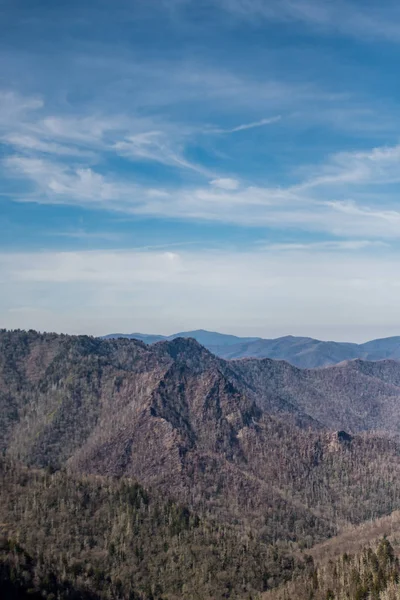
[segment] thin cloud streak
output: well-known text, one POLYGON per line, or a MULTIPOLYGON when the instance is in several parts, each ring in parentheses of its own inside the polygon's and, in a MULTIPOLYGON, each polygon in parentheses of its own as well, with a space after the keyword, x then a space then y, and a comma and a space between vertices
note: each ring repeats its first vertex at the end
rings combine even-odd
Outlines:
POLYGON ((278 116, 269 118, 265 118, 255 122, 247 123, 228 129, 218 128, 210 129, 211 133, 227 134, 232 133, 243 131, 268 125, 275 123, 281 120, 282 117, 279 114, 278 116))
POLYGON ((354 251, 363 250, 369 248, 388 248, 389 244, 381 241, 371 240, 325 240, 327 241, 303 243, 280 243, 260 245, 262 249, 269 251, 297 252, 300 251, 311 252, 320 251, 354 251))

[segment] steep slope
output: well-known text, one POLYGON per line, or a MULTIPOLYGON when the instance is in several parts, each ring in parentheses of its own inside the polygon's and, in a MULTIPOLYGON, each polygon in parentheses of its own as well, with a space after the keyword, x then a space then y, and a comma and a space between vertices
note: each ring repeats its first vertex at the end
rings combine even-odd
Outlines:
POLYGON ((152 390, 169 366, 170 360, 151 351, 144 343, 127 341, 107 342, 85 337, 54 336, 50 334, 39 335, 33 332, 3 332, 0 336, 0 397, 4 408, 1 412, 7 416, 1 420, 1 438, 5 447, 16 456, 40 466, 50 463, 61 464, 83 445, 97 424, 104 429, 112 428, 114 420, 122 413, 128 402, 140 406, 141 399, 152 390), (125 394, 120 392, 120 383, 125 376, 128 380, 125 387, 125 394))

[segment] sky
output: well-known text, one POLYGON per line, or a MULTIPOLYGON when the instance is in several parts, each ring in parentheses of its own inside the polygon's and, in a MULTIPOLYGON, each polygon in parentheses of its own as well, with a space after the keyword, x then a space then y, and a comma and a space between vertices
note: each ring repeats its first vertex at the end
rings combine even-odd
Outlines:
POLYGON ((169 0, 35 0, 0 0, 0 327, 101 335, 112 332, 170 333, 198 328, 271 338, 289 334, 352 342, 400 334, 400 4, 393 0, 169 0))

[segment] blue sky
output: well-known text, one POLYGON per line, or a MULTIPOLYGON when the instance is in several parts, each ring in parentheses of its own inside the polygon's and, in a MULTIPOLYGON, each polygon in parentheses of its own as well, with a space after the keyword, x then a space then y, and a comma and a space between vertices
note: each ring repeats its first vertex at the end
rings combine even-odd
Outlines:
POLYGON ((99 334, 113 331, 166 333, 199 327, 247 335, 275 336, 289 334, 355 341, 400 333, 399 303, 400 231, 400 101, 400 7, 397 2, 305 0, 174 0, 58 1, 0 0, 0 326, 99 334))

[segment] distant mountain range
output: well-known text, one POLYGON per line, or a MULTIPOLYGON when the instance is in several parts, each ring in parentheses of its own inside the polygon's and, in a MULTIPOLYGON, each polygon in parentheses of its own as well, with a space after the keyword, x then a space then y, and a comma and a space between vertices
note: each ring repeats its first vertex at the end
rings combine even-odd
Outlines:
POLYGON ((181 332, 168 336, 135 333, 129 334, 111 334, 104 336, 104 339, 119 338, 138 339, 147 344, 173 340, 177 338, 193 338, 215 355, 225 359, 256 358, 269 358, 277 360, 284 360, 295 366, 302 368, 317 368, 337 364, 344 361, 358 359, 373 361, 387 359, 400 360, 400 336, 391 337, 373 340, 362 344, 328 341, 323 341, 307 337, 286 336, 274 339, 266 339, 254 337, 241 337, 202 330, 181 332))

